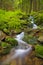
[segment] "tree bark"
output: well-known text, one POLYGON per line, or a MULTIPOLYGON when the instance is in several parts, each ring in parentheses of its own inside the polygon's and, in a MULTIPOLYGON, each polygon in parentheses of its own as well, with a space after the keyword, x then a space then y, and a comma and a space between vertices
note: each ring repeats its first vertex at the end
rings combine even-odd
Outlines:
POLYGON ((33 0, 33 11, 37 11, 37 0, 33 0))
POLYGON ((32 1, 34 0, 30 0, 30 2, 29 13, 31 13, 32 7, 32 1))

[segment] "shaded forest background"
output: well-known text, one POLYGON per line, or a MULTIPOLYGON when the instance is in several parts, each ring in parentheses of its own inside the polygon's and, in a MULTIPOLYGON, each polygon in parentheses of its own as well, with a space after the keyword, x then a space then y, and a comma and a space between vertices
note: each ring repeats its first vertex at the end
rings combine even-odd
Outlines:
POLYGON ((24 12, 29 13, 32 11, 39 11, 43 10, 43 0, 0 0, 0 8, 6 10, 15 10, 13 11, 18 10, 19 10, 19 9, 24 12))

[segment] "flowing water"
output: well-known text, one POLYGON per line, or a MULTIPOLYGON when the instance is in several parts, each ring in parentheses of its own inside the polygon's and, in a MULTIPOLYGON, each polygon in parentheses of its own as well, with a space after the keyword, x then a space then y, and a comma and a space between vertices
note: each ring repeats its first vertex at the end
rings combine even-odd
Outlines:
POLYGON ((12 49, 11 53, 13 53, 13 55, 12 55, 3 62, 2 65, 4 65, 11 62, 12 60, 16 59, 16 65, 17 65, 18 62, 18 65, 20 65, 19 63, 21 62, 21 65, 23 65, 24 65, 25 62, 24 63, 23 58, 25 60, 25 57, 29 54, 31 54, 29 53, 33 50, 32 49, 31 45, 29 45, 25 42, 22 40, 24 36, 24 32, 23 32, 19 34, 18 34, 15 39, 18 41, 18 46, 17 47, 12 49), (18 61, 19 59, 22 61, 18 61), (17 60, 17 59, 18 59, 18 60, 17 60))
POLYGON ((37 29, 39 27, 34 23, 34 19, 33 16, 30 16, 31 22, 33 25, 33 29, 37 29))

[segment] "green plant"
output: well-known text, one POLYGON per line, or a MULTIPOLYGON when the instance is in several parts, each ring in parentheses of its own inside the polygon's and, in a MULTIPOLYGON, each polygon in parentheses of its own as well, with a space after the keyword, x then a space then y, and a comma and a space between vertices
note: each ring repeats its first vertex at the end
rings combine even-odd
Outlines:
POLYGON ((1 47, 3 48, 7 48, 11 47, 11 45, 5 42, 1 42, 1 47))
POLYGON ((27 35, 29 34, 25 34, 24 39, 23 40, 27 42, 29 44, 33 44, 33 45, 37 44, 37 38, 35 36, 34 38, 32 34, 27 35))
POLYGON ((35 48, 36 56, 43 58, 43 46, 39 45, 36 45, 35 48))
POLYGON ((12 45, 10 46, 17 46, 18 44, 18 42, 14 39, 10 37, 6 37, 5 41, 9 43, 10 44, 12 45))
POLYGON ((4 27, 3 32, 9 35, 10 33, 11 32, 7 29, 5 28, 4 27))
POLYGON ((8 54, 9 53, 11 49, 11 45, 5 42, 1 42, 1 48, 0 52, 1 50, 0 54, 8 54))
POLYGON ((5 32, 9 34, 9 33, 11 30, 14 30, 18 32, 21 31, 21 28, 24 26, 23 24, 28 23, 25 21, 24 20, 20 20, 20 18, 22 18, 22 16, 25 16, 25 14, 18 10, 14 12, 14 11, 5 11, 3 10, 2 11, 0 10, 0 30, 3 30, 5 32), (21 24, 22 24, 22 25, 21 24), (18 30, 18 31, 17 30, 18 30))

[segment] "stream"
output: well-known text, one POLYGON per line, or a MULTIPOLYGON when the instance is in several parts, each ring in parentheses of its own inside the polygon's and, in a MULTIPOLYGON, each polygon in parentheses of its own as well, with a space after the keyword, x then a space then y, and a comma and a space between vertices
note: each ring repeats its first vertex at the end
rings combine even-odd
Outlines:
MULTIPOLYGON (((16 63, 18 62, 19 65, 19 58, 21 61, 22 65, 24 64, 23 58, 25 61, 25 57, 26 55, 27 57, 28 53, 29 55, 32 50, 32 46, 28 44, 22 40, 24 36, 24 32, 23 32, 19 34, 18 34, 15 39, 18 41, 18 46, 17 47, 12 49, 10 53, 11 55, 11 56, 4 60, 2 64, 3 65, 5 65, 9 63, 13 60, 16 59, 16 63), (13 56, 12 54, 13 52, 13 56), (17 59, 18 57, 18 61, 17 59)), ((16 65, 17 65, 18 64, 16 64, 16 65)))

